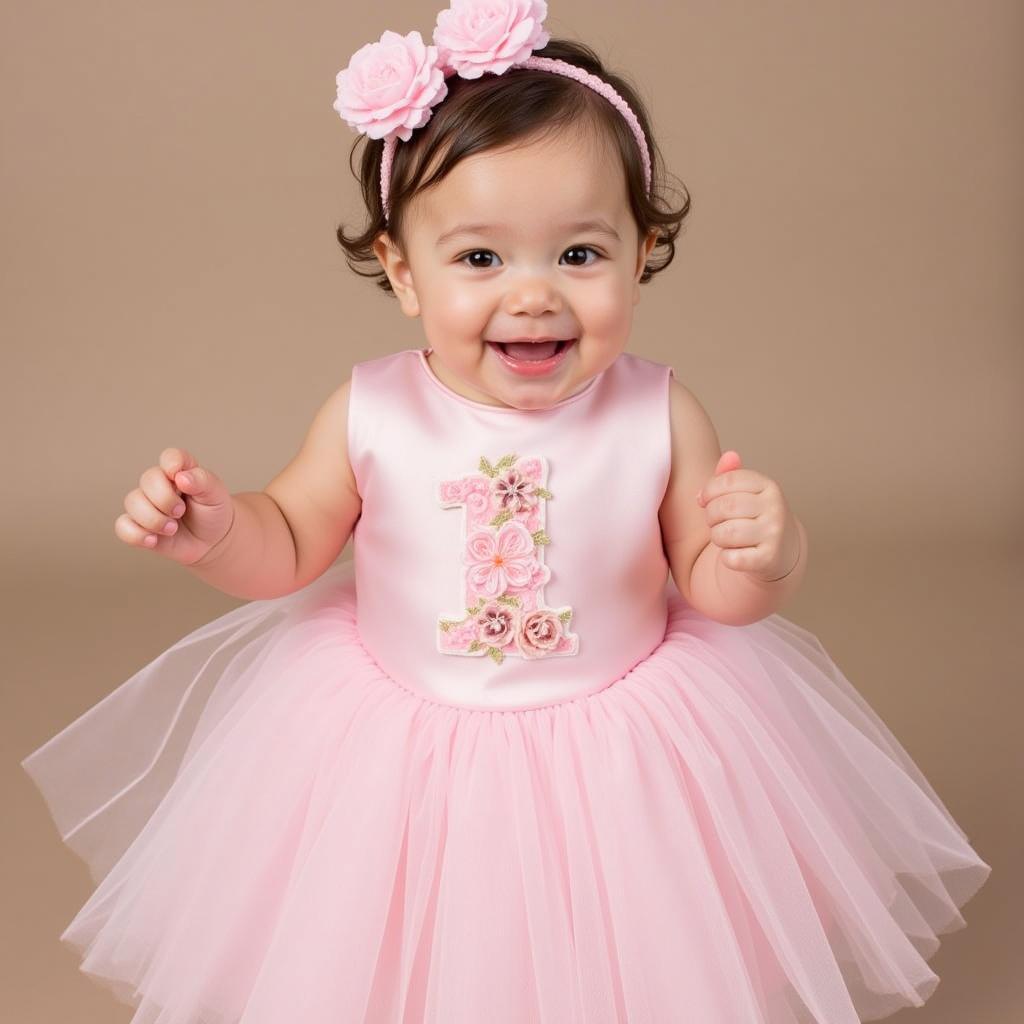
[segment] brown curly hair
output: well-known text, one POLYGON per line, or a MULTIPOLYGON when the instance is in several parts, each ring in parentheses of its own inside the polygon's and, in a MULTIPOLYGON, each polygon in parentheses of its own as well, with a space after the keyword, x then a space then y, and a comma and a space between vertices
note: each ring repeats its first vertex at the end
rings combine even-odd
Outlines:
POLYGON ((396 146, 389 189, 390 220, 385 220, 380 194, 380 169, 383 140, 372 140, 362 134, 353 144, 349 159, 350 170, 359 182, 370 221, 360 234, 347 235, 342 224, 335 231, 349 267, 360 276, 377 278, 378 287, 393 295, 393 289, 373 249, 374 240, 385 231, 404 254, 402 235, 404 214, 412 197, 442 180, 461 160, 474 154, 511 145, 569 128, 594 127, 614 141, 625 170, 629 201, 641 240, 654 230, 658 236, 639 280, 644 284, 673 261, 676 238, 690 209, 690 195, 683 184, 684 202, 676 209, 665 199, 667 177, 662 156, 652 134, 650 119, 637 91, 624 78, 607 70, 594 50, 577 41, 553 38, 534 55, 561 59, 589 71, 612 85, 634 112, 648 141, 652 175, 651 196, 646 195, 642 160, 633 133, 619 111, 601 95, 567 77, 542 70, 515 68, 503 75, 486 74, 475 80, 454 75, 447 79, 448 92, 426 124, 396 146), (365 140, 359 173, 352 166, 356 147, 365 140), (435 169, 427 179, 424 172, 440 156, 435 169))

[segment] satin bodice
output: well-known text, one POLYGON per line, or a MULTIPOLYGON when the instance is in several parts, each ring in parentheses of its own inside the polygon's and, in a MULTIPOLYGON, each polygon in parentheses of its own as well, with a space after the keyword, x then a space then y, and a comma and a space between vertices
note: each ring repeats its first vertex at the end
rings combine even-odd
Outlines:
POLYGON ((363 505, 353 533, 358 627, 361 642, 381 668, 406 688, 437 702, 487 709, 519 709, 567 700, 596 691, 622 677, 663 641, 666 627, 668 568, 657 515, 671 472, 668 366, 625 352, 575 394, 546 409, 526 411, 474 401, 458 394, 437 378, 426 359, 429 349, 410 349, 355 364, 351 375, 348 432, 349 457, 363 505))

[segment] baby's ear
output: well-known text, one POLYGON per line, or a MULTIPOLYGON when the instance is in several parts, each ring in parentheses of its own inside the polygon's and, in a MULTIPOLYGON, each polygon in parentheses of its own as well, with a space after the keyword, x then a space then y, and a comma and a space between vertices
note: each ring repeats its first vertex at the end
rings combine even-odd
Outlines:
POLYGON ((404 313, 410 317, 417 317, 420 311, 409 263, 395 242, 386 232, 381 232, 373 242, 373 249, 387 277, 404 313))
POLYGON ((658 233, 657 229, 651 229, 643 240, 640 249, 636 276, 639 278, 649 257, 652 250, 658 239, 658 233))
POLYGON ((639 280, 642 275, 647 260, 658 238, 657 229, 651 229, 638 247, 638 257, 634 275, 633 304, 639 303, 641 296, 639 280))

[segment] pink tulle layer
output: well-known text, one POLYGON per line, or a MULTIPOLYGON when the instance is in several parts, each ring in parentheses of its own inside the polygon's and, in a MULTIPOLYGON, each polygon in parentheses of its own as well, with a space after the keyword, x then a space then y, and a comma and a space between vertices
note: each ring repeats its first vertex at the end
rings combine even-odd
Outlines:
POLYGON ((136 1008, 133 1024, 480 1024, 662 1024, 681 1020, 713 1024, 852 1024, 924 1002, 939 981, 927 963, 944 933, 964 926, 959 910, 990 873, 909 756, 808 632, 777 614, 744 628, 721 625, 697 613, 672 591, 667 635, 651 656, 604 690, 566 702, 516 712, 475 710, 428 701, 385 675, 358 640, 351 562, 340 562, 303 592, 246 604, 187 635, 22 762, 45 796, 64 841, 87 862, 97 888, 60 937, 81 953, 81 968, 136 1008))

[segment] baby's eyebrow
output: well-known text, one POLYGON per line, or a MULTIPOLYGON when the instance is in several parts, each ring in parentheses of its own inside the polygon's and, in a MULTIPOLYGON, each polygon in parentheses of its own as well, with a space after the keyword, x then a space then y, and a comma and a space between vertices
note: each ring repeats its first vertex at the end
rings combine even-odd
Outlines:
MULTIPOLYGON (((478 223, 466 223, 457 225, 439 235, 436 241, 438 247, 457 236, 469 235, 499 234, 509 232, 507 226, 478 223)), ((611 225, 601 218, 591 218, 561 225, 562 230, 572 232, 593 232, 607 235, 617 240, 621 238, 611 225)))

